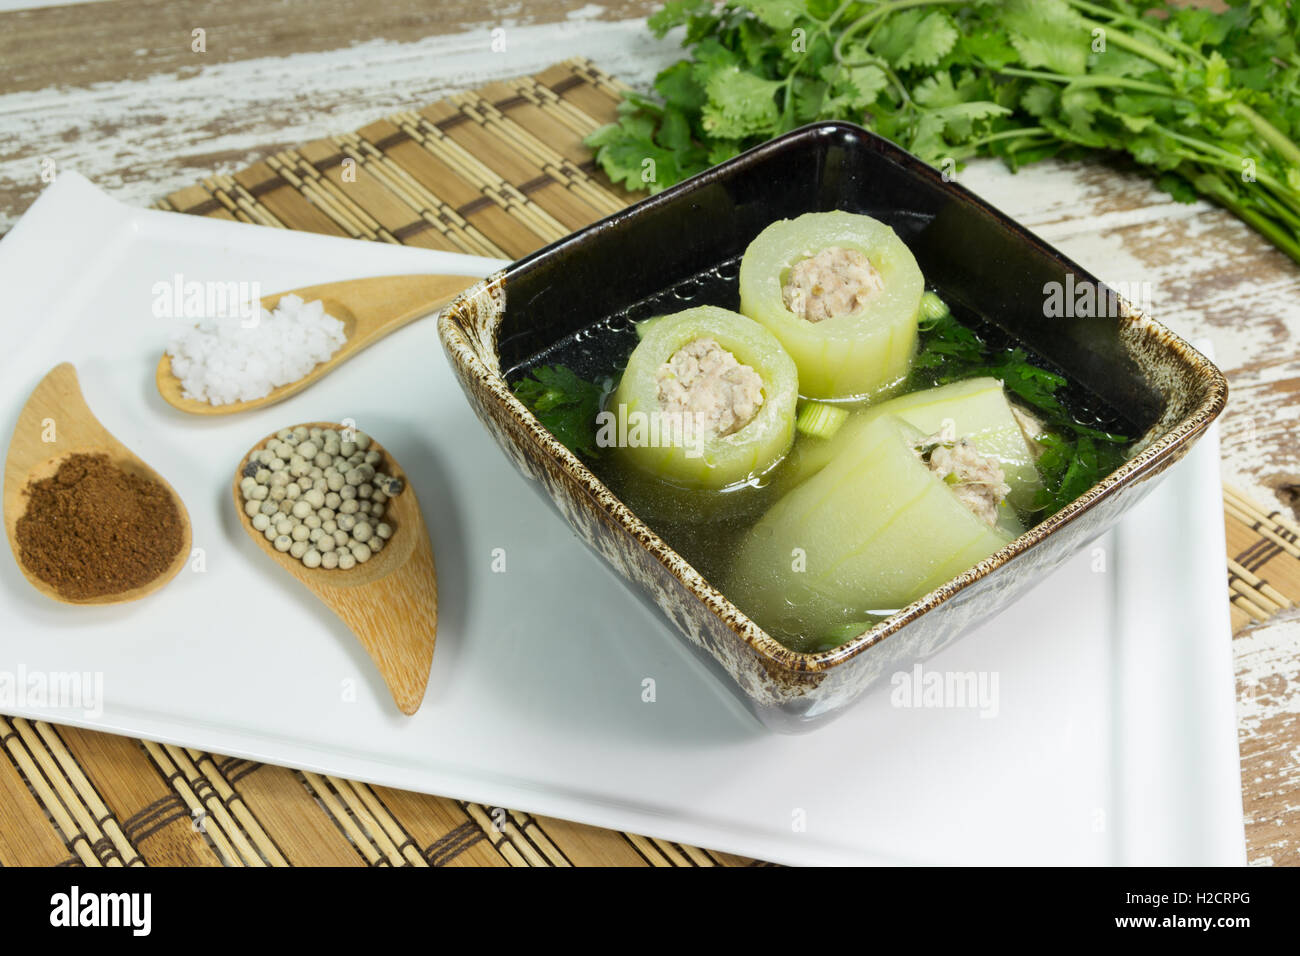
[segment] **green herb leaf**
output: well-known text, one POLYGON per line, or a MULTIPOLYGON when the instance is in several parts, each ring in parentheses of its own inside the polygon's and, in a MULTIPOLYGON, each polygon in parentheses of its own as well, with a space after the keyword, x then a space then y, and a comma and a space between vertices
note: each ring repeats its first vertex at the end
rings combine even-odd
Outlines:
POLYGON ((538 366, 513 386, 514 394, 562 444, 577 454, 590 458, 598 458, 602 451, 596 443, 596 419, 605 390, 601 385, 582 379, 566 366, 538 366))
POLYGON ((884 21, 871 44, 872 51, 883 57, 893 68, 902 70, 918 66, 934 66, 951 51, 956 44, 959 34, 950 17, 940 10, 905 9, 884 21))

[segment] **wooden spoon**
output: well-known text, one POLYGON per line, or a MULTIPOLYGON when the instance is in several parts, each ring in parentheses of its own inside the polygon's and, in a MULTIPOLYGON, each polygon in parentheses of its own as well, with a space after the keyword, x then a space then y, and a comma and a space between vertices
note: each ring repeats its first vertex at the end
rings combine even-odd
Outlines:
MULTIPOLYGON (((232 482, 232 493, 241 524, 261 549, 307 587, 347 625, 376 664, 399 709, 410 716, 419 708, 428 682, 436 636, 437 604, 436 572, 429 535, 413 488, 396 461, 372 438, 370 448, 383 454, 383 472, 402 481, 405 489, 385 505, 384 520, 394 527, 393 537, 367 561, 347 570, 318 568, 310 569, 289 553, 277 551, 262 531, 258 531, 244 510, 244 500, 239 487, 243 469, 253 454, 265 447, 274 434, 263 439, 242 459, 232 482)), ((316 422, 304 426, 344 430, 342 425, 316 422)))
POLYGON ((300 379, 274 389, 263 397, 248 401, 217 405, 183 396, 181 382, 172 372, 170 355, 164 353, 156 369, 156 382, 159 393, 173 407, 196 415, 226 415, 268 406, 286 399, 307 387, 370 345, 414 320, 439 310, 463 290, 480 280, 473 277, 457 275, 408 275, 357 279, 313 286, 263 297, 260 304, 268 310, 273 310, 283 295, 299 295, 304 302, 321 301, 327 314, 344 322, 346 341, 330 359, 319 364, 300 379))
POLYGON ((169 483, 117 440, 92 414, 81 391, 74 367, 66 362, 52 369, 35 388, 19 416, 6 456, 3 496, 4 523, 11 548, 21 570, 35 588, 52 599, 68 604, 105 605, 134 601, 158 589, 172 579, 191 556, 191 526, 186 507, 169 483), (162 486, 174 501, 182 525, 183 543, 169 566, 148 583, 126 591, 86 598, 68 598, 30 571, 23 562, 17 539, 17 524, 27 508, 25 490, 30 482, 50 477, 67 457, 76 453, 106 454, 111 462, 129 474, 141 476, 162 486))

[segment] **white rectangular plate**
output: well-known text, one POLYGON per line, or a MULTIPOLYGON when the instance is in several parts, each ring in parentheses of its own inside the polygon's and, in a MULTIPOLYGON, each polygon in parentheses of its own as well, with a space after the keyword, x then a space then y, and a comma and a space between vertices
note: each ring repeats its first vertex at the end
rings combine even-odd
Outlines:
POLYGON ((155 394, 153 372, 173 321, 152 316, 153 285, 173 278, 260 282, 264 293, 343 278, 412 272, 487 274, 500 262, 122 207, 73 174, 63 174, 0 245, 0 286, 8 300, 0 388, 6 435, 33 385, 58 361, 75 362, 87 400, 105 426, 173 483, 188 507, 206 571, 185 570, 162 591, 136 604, 98 609, 54 604, 31 589, 10 558, 0 568, 0 672, 103 672, 103 711, 7 704, 11 713, 570 819, 788 863, 1243 863, 1244 849, 1216 442, 1211 435, 1119 526, 1009 609, 924 665, 924 672, 977 672, 997 681, 996 709, 897 707, 891 686, 870 695, 839 720, 803 737, 767 733, 535 495, 468 410, 428 319, 405 328, 290 401, 250 414, 198 420, 173 410, 155 394), (400 716, 365 654, 341 623, 263 555, 241 529, 228 492, 232 469, 254 441, 285 424, 347 417, 378 438, 409 472, 431 529, 439 575, 440 621, 431 681, 422 709, 412 718, 400 716))

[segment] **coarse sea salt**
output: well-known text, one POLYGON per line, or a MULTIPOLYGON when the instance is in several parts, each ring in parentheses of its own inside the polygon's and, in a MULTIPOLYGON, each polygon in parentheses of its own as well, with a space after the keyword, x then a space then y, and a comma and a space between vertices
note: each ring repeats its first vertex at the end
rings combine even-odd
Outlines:
POLYGON ((238 320, 204 319, 195 326, 174 333, 167 347, 173 373, 181 382, 184 397, 217 405, 254 400, 269 394, 273 389, 299 380, 318 364, 329 359, 346 341, 344 322, 326 314, 321 301, 305 302, 296 295, 282 296, 273 312, 262 308, 258 323, 248 328, 238 320))

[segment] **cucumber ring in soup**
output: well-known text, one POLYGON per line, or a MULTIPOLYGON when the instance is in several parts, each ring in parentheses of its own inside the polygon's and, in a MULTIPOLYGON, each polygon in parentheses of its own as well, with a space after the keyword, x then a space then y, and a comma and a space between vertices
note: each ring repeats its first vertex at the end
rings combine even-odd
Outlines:
POLYGON ((922 458, 928 436, 896 416, 884 415, 857 431, 832 462, 782 497, 741 540, 727 595, 756 623, 795 649, 819 646, 830 633, 848 623, 901 608, 980 562, 1016 537, 1022 530, 1010 506, 998 504, 992 523, 964 503, 952 474, 941 475, 922 458))
POLYGON ((764 325, 780 340, 797 365, 801 392, 805 397, 827 400, 866 398, 900 381, 909 371, 917 340, 917 319, 925 280, 910 250, 886 224, 867 216, 839 211, 807 214, 771 224, 758 235, 745 251, 739 274, 741 312, 764 325))
POLYGON ((742 483, 768 470, 788 453, 793 442, 798 380, 794 362, 771 333, 746 317, 717 307, 701 306, 642 323, 642 336, 604 413, 597 443, 615 446, 628 463, 643 472, 684 487, 718 490, 742 483))
POLYGON ((954 434, 968 437, 983 453, 997 458, 1010 488, 1008 499, 1012 505, 1025 511, 1033 511, 1035 498, 1042 485, 1035 457, 1000 380, 986 376, 916 391, 852 412, 839 430, 829 439, 801 440, 781 470, 780 481, 791 488, 822 469, 855 440, 854 435, 881 415, 896 415, 927 435, 938 433, 950 425, 954 434))

